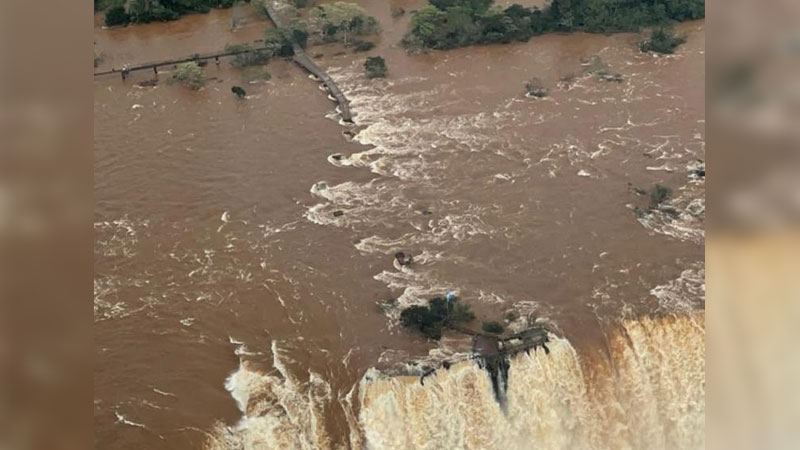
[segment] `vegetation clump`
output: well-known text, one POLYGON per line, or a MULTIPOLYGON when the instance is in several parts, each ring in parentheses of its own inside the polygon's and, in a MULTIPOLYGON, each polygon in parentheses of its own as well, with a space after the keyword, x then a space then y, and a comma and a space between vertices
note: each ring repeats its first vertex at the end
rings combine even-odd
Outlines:
POLYGON ((232 93, 238 97, 236 98, 242 99, 246 97, 246 92, 244 89, 239 86, 234 86, 230 89, 232 93))
POLYGON ((364 52, 369 51, 375 48, 375 44, 373 42, 367 41, 358 41, 353 44, 353 52, 364 52))
POLYGON ((662 203, 670 197, 672 192, 670 188, 663 186, 657 183, 648 193, 650 201, 650 210, 655 209, 659 207, 662 203))
POLYGON ((308 21, 310 34, 322 42, 342 42, 348 46, 348 39, 354 36, 363 36, 377 34, 381 31, 376 18, 369 16, 358 4, 345 2, 335 2, 316 6, 310 10, 308 21))
POLYGON ((400 316, 400 320, 403 325, 407 327, 416 329, 429 338, 437 340, 441 338, 443 329, 474 320, 475 316, 469 305, 460 303, 458 298, 453 298, 449 301, 441 297, 437 297, 432 299, 428 302, 428 306, 415 305, 403 310, 400 316))
POLYGON ((365 62, 364 66, 367 78, 373 79, 374 78, 382 78, 386 77, 388 70, 384 58, 378 56, 373 57, 368 57, 365 62))
POLYGON ((225 47, 225 52, 239 52, 233 56, 231 63, 234 67, 244 67, 267 64, 272 56, 272 55, 269 49, 255 49, 247 44, 230 44, 225 47))
POLYGON ((548 90, 543 84, 540 79, 536 78, 532 78, 527 82, 525 86, 526 90, 526 94, 528 97, 545 98, 548 94, 548 90))
POLYGON ((413 13, 409 31, 403 40, 403 44, 410 49, 448 49, 478 44, 507 43, 515 41, 526 41, 533 36, 549 32, 560 31, 614 32, 638 30, 645 26, 662 25, 675 21, 698 19, 705 16, 705 0, 551 0, 542 10, 536 7, 528 8, 515 4, 503 9, 493 5, 493 0, 429 0, 429 4, 413 13))
POLYGON ((482 329, 486 332, 494 334, 502 334, 505 329, 503 325, 496 321, 484 321, 482 324, 482 329))
POLYGON ((611 70, 610 66, 603 61, 599 56, 595 55, 591 59, 586 65, 585 72, 593 75, 598 79, 602 81, 617 82, 623 82, 623 76, 619 73, 611 70))
POLYGON ((670 54, 674 53, 676 48, 686 42, 686 38, 683 36, 679 36, 670 28, 661 27, 652 31, 649 38, 640 42, 639 47, 642 52, 651 52, 665 54, 670 54))
POLYGON ((202 69, 197 62, 187 62, 178 65, 173 76, 174 79, 192 90, 198 90, 204 86, 205 82, 205 77, 202 69))

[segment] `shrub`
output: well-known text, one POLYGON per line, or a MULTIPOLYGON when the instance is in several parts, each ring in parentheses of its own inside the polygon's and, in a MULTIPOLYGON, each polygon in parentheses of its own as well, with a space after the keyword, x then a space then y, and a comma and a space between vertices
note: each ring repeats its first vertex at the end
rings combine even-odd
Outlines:
POLYGON ((401 322, 404 326, 417 329, 428 337, 437 340, 441 338, 442 324, 442 320, 430 311, 429 307, 419 306, 412 306, 402 311, 400 318, 401 322))
POLYGON ((670 188, 657 184, 649 191, 650 205, 650 209, 655 209, 668 198, 671 194, 671 190, 670 188))
POLYGON ((246 95, 246 91, 242 88, 238 86, 234 86, 230 89, 232 93, 238 97, 236 98, 243 99, 246 95))
POLYGON ((106 12, 105 19, 105 24, 108 26, 127 25, 130 21, 130 17, 126 11, 124 6, 120 5, 109 8, 106 12))
POLYGON ((601 81, 623 82, 623 76, 619 73, 611 70, 611 67, 607 64, 598 56, 594 55, 588 64, 586 72, 593 75, 601 81))
POLYGON ((186 86, 194 90, 199 90, 205 83, 205 79, 202 68, 195 62, 187 62, 178 65, 174 75, 174 79, 186 86))
POLYGON ((409 30, 402 43, 408 48, 447 49, 476 44, 502 43, 527 40, 534 35, 555 31, 577 31, 602 32, 634 31, 646 26, 661 25, 670 21, 690 20, 704 17, 705 0, 550 0, 543 9, 525 7, 515 4, 503 10, 492 5, 492 0, 429 0, 429 4, 414 12, 409 30))
POLYGON ((365 62, 364 66, 367 77, 371 79, 376 78, 382 78, 386 77, 387 73, 387 67, 384 59, 378 55, 374 57, 368 57, 365 62))
POLYGON ((335 2, 316 6, 309 13, 309 32, 325 42, 343 41, 347 45, 349 37, 377 34, 381 31, 376 18, 369 16, 357 3, 335 2))
POLYGON ((482 324, 482 329, 489 333, 498 334, 502 334, 504 330, 504 326, 499 323, 500 322, 494 321, 484 321, 482 324))
POLYGON ((664 54, 673 54, 676 48, 686 42, 686 38, 675 34, 674 30, 662 27, 652 31, 650 37, 644 41, 640 42, 639 47, 642 52, 652 52, 664 54))

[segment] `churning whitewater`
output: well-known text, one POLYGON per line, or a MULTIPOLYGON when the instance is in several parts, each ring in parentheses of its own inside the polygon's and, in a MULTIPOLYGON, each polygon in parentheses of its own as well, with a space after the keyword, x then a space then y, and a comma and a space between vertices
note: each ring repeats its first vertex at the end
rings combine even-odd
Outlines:
POLYGON ((555 450, 600 449, 663 450, 704 448, 705 392, 704 388, 703 313, 689 316, 625 321, 608 339, 608 355, 598 355, 590 361, 582 360, 567 339, 558 338, 551 340, 549 355, 541 349, 513 357, 509 374, 506 412, 495 400, 487 373, 470 360, 427 377, 423 386, 417 377, 386 377, 374 372, 367 373, 360 387, 361 399, 360 423, 369 449, 548 449, 555 450))
MULTIPOLYGON (((353 389, 341 400, 348 411, 352 449, 504 449, 601 450, 605 449, 658 450, 704 449, 705 403, 704 313, 624 321, 609 333, 607 351, 588 358, 580 357, 567 339, 554 337, 549 344, 549 354, 542 349, 516 355, 511 361, 504 408, 496 400, 488 373, 472 360, 465 360, 425 378, 424 385, 418 376, 388 376, 374 369, 367 372, 357 387, 359 408, 352 404, 353 389)), ((225 384, 243 412, 242 420, 232 428, 220 424, 208 444, 208 449, 328 449, 333 447, 323 424, 326 405, 331 399, 330 386, 313 372, 306 383, 299 382, 284 368, 276 342, 271 345, 278 374, 270 375, 249 369, 244 362, 225 384)))

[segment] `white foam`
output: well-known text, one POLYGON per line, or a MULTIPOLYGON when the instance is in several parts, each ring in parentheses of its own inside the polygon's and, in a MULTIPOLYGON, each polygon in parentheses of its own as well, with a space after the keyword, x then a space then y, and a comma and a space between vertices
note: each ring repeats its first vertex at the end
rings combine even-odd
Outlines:
POLYGON ((143 424, 132 421, 128 419, 118 411, 115 411, 115 416, 117 417, 117 421, 126 425, 127 425, 140 428, 148 428, 143 424))
POLYGON ((643 450, 704 449, 704 333, 701 316, 626 322, 610 338, 611 361, 598 363, 582 361, 568 340, 555 338, 548 344, 550 354, 541 349, 517 355, 511 362, 507 391, 507 413, 497 404, 487 373, 473 362, 465 361, 426 377, 424 385, 415 377, 389 377, 373 369, 364 374, 359 386, 360 404, 359 423, 369 449, 480 449, 527 450, 533 447, 557 450, 587 450, 619 448, 643 450))
POLYGON ((316 373, 309 371, 309 381, 304 383, 297 380, 284 364, 284 357, 275 340, 271 345, 274 367, 278 375, 270 375, 250 369, 245 361, 240 362, 239 368, 226 379, 225 386, 244 415, 235 427, 218 424, 204 447, 209 450, 238 449, 295 449, 310 450, 331 448, 331 440, 326 431, 324 418, 327 406, 333 400, 330 385, 316 373))

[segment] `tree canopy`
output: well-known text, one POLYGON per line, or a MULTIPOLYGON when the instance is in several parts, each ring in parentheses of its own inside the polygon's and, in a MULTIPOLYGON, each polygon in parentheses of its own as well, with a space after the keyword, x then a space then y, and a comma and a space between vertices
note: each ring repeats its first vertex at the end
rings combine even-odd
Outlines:
POLYGON ((195 62, 188 62, 177 65, 174 75, 173 74, 174 79, 193 90, 198 90, 204 86, 205 82, 205 77, 202 68, 195 62))
POLYGON ((362 36, 380 33, 380 28, 376 19, 370 16, 357 4, 345 2, 335 2, 318 5, 310 10, 308 20, 309 32, 323 42, 342 41, 346 44, 349 36, 362 36))
POLYGON ((448 326, 452 326, 464 322, 470 322, 476 318, 469 305, 460 303, 457 297, 448 301, 440 297, 436 297, 428 301, 428 306, 414 305, 402 311, 400 318, 402 324, 407 327, 416 329, 428 337, 437 340, 441 338, 443 329, 448 326))
POLYGON ((705 0, 553 0, 544 8, 528 8, 515 4, 503 9, 493 5, 493 0, 429 0, 429 4, 414 12, 409 31, 402 42, 409 48, 447 49, 477 44, 506 43, 514 41, 526 41, 535 35, 555 31, 573 31, 606 32, 635 31, 647 26, 663 25, 672 22, 703 18, 705 14, 705 0))
POLYGON ((95 10, 106 10, 106 25, 124 24, 128 22, 141 23, 176 20, 183 15, 193 13, 206 13, 212 8, 225 8, 233 6, 234 0, 113 0, 95 0, 95 10))

